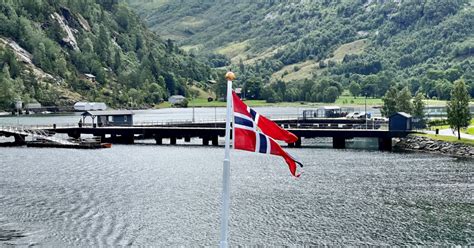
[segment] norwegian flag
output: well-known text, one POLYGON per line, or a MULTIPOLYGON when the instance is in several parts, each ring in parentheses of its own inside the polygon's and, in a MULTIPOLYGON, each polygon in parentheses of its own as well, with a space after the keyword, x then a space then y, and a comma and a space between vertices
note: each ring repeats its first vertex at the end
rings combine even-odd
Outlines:
POLYGON ((283 141, 287 143, 295 143, 298 139, 298 137, 277 125, 276 123, 270 120, 264 116, 260 115, 255 111, 247 106, 237 95, 234 91, 232 92, 233 98, 233 103, 234 113, 240 114, 251 118, 251 121, 255 123, 258 128, 263 133, 273 138, 273 139, 283 141))
POLYGON ((282 140, 288 143, 292 143, 296 142, 298 138, 293 134, 281 128, 273 122, 265 117, 260 115, 243 103, 237 95, 233 92, 234 124, 234 148, 236 149, 280 156, 284 158, 289 167, 291 174, 297 178, 301 175, 296 173, 297 164, 302 167, 302 164, 294 159, 291 155, 284 151, 278 143, 274 139, 282 140))

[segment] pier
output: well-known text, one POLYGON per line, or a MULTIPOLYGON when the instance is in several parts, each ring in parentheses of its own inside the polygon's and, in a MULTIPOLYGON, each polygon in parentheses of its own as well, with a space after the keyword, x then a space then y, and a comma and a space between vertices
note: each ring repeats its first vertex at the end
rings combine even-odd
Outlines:
MULTIPOLYGON (((187 122, 175 123, 137 123, 132 126, 103 126, 83 125, 80 127, 76 125, 64 126, 59 126, 53 125, 45 127, 13 128, 5 128, 0 129, 0 136, 12 136, 16 139, 12 144, 19 145, 24 145, 25 136, 43 134, 41 138, 57 141, 60 139, 55 139, 50 135, 59 134, 65 134, 72 139, 80 140, 83 135, 91 135, 99 138, 103 142, 123 144, 134 144, 136 140, 153 140, 159 145, 164 144, 164 140, 169 140, 169 145, 176 145, 178 140, 184 140, 184 142, 190 142, 193 138, 201 139, 202 145, 206 146, 210 145, 215 146, 219 145, 219 137, 224 137, 225 133, 224 122, 203 122, 199 123, 187 122)), ((384 130, 380 129, 381 123, 373 122, 367 122, 359 119, 323 118, 321 119, 302 120, 300 119, 279 119, 274 121, 289 131, 295 134, 299 138, 297 142, 292 144, 288 144, 289 147, 302 147, 302 139, 307 139, 323 137, 332 139, 333 148, 342 149, 346 147, 346 140, 350 140, 354 138, 374 138, 378 140, 379 150, 390 151, 392 148, 392 138, 396 138, 405 137, 413 131, 407 130, 384 130)))
MULTIPOLYGON (((75 138, 80 138, 82 134, 87 134, 100 137, 104 142, 128 144, 133 144, 136 139, 151 139, 155 140, 157 144, 162 145, 164 139, 169 139, 169 144, 174 145, 181 139, 186 142, 190 142, 192 138, 199 138, 205 146, 210 145, 217 146, 219 137, 224 137, 225 133, 225 129, 221 123, 183 123, 179 124, 158 126, 148 126, 144 125, 138 126, 90 127, 69 127, 50 129, 47 131, 66 134, 70 137, 75 138)), ((369 127, 373 129, 355 129, 362 124, 360 120, 349 120, 343 119, 335 120, 327 119, 323 121, 313 120, 296 124, 296 120, 279 120, 278 122, 287 127, 286 129, 299 137, 298 141, 292 144, 288 144, 289 147, 302 147, 302 138, 306 139, 323 137, 332 138, 333 142, 333 147, 339 149, 345 148, 346 141, 355 138, 373 138, 378 139, 379 150, 390 151, 392 147, 392 138, 406 137, 412 131, 399 131, 375 129, 376 125, 372 123, 369 127)))

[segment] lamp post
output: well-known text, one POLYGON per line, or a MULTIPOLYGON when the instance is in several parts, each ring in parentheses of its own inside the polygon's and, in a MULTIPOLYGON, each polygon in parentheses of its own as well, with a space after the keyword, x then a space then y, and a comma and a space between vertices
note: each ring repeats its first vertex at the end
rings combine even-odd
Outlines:
POLYGON ((368 129, 367 125, 368 127, 367 112, 367 94, 365 94, 365 109, 364 114, 366 129, 368 129))

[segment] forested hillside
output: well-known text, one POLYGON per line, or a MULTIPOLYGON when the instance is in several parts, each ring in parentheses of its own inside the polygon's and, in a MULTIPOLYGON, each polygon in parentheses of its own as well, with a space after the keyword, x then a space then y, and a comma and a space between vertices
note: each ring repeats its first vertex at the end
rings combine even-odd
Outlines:
POLYGON ((470 87, 470 94, 474 96, 473 56, 474 52, 474 0, 398 0, 278 1, 242 1, 188 0, 182 1, 160 0, 125 0, 145 19, 150 28, 167 39, 174 40, 185 50, 200 57, 212 67, 222 67, 231 64, 233 69, 238 71, 239 78, 249 98, 261 98, 277 101, 281 100, 292 101, 300 100, 332 102, 345 89, 350 89, 354 95, 383 96, 390 86, 395 85, 400 88, 408 86, 413 95, 418 91, 430 98, 447 99, 454 81, 463 78, 470 87))
POLYGON ((186 94, 191 85, 207 82, 211 77, 210 67, 185 54, 172 43, 163 41, 155 34, 149 31, 136 15, 125 5, 112 0, 0 0, 0 109, 9 109, 14 101, 21 100, 26 103, 38 101, 44 105, 70 105, 79 100, 103 101, 113 106, 142 106, 156 103, 172 94, 186 94), (95 78, 85 74, 92 74, 95 78))

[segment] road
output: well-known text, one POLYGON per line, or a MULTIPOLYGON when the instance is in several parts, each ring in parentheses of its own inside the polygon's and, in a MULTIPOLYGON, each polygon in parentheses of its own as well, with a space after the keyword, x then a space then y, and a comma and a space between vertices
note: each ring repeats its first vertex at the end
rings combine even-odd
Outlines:
MULTIPOLYGON (((443 129, 439 130, 439 135, 448 136, 453 136, 457 137, 458 136, 457 131, 453 131, 452 129, 443 129)), ((469 139, 474 140, 474 135, 472 135, 461 132, 461 138, 469 139)), ((435 131, 426 131, 426 133, 433 134, 435 134, 435 131)))

